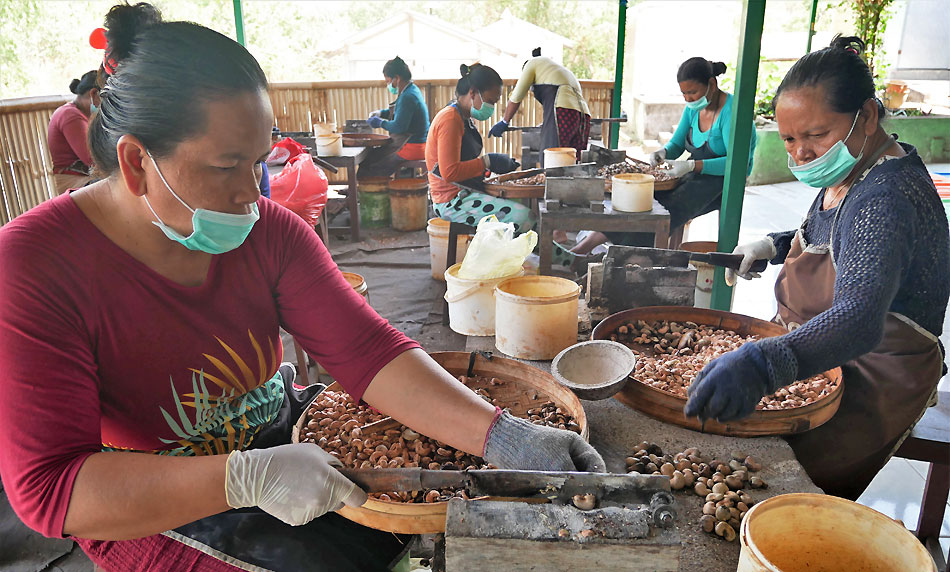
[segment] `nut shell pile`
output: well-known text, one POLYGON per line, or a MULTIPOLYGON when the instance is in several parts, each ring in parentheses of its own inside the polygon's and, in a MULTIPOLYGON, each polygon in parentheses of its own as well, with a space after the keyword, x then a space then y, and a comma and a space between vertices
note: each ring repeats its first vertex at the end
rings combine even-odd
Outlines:
POLYGON ((652 175, 657 182, 671 180, 672 178, 664 169, 652 168, 647 164, 633 163, 626 161, 603 166, 598 171, 598 176, 608 178, 613 175, 625 173, 639 173, 652 175))
MULTIPOLYGON (((387 418, 367 406, 357 405, 349 395, 341 391, 326 390, 320 394, 308 409, 305 426, 300 435, 300 441, 314 443, 341 461, 346 468, 384 468, 417 467, 434 470, 466 470, 495 468, 481 458, 455 449, 400 424, 384 430, 371 432, 367 425, 387 418)), ((525 418, 534 423, 581 433, 581 429, 574 418, 551 401, 544 401, 527 411, 525 418)), ((444 502, 453 497, 469 499, 465 490, 442 489, 438 490, 382 493, 371 493, 370 496, 385 501, 420 503, 444 502)), ((476 381, 489 387, 475 389, 476 393, 490 403, 503 407, 491 394, 491 388, 506 384, 504 380, 459 376, 461 382, 476 381)))
MULTIPOLYGON (((689 385, 707 363, 722 354, 739 348, 742 344, 756 340, 758 336, 742 336, 733 331, 701 325, 691 322, 674 322, 660 321, 649 323, 639 320, 618 327, 610 336, 610 340, 625 344, 639 354, 633 376, 639 382, 686 399, 689 385)), ((837 383, 820 374, 803 381, 797 381, 762 399, 757 405, 757 410, 778 410, 799 407, 816 402, 833 391, 837 383)))
POLYGON ((626 459, 627 472, 668 476, 673 491, 691 490, 697 495, 705 498, 700 525, 704 532, 715 534, 730 542, 735 541, 742 519, 756 501, 743 489, 748 488, 758 489, 766 488, 767 484, 761 477, 749 475, 762 469, 761 464, 752 457, 740 452, 733 453, 728 463, 717 458, 710 460, 702 455, 698 448, 692 447, 673 455, 664 455, 658 445, 644 441, 639 444, 636 451, 626 459))

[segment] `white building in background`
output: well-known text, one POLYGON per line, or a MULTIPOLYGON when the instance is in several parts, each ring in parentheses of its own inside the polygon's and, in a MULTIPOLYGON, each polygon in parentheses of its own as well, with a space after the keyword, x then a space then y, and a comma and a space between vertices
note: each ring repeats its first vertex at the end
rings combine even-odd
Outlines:
POLYGON ((499 20, 474 32, 477 37, 494 45, 504 46, 507 51, 517 54, 514 68, 508 69, 495 68, 503 77, 514 78, 519 77, 523 62, 530 57, 533 50, 539 46, 542 50, 542 54, 559 63, 563 63, 564 48, 574 47, 576 42, 563 36, 516 17, 507 8, 499 20))
POLYGON ((524 62, 535 47, 542 47, 543 53, 557 61, 562 61, 564 46, 574 46, 574 41, 514 17, 507 11, 499 21, 472 33, 438 18, 413 11, 407 10, 395 14, 383 21, 345 39, 339 49, 334 52, 342 54, 345 78, 349 80, 379 79, 384 62, 397 55, 406 61, 416 78, 458 78, 460 65, 479 61, 494 68, 505 78, 517 78, 524 62))

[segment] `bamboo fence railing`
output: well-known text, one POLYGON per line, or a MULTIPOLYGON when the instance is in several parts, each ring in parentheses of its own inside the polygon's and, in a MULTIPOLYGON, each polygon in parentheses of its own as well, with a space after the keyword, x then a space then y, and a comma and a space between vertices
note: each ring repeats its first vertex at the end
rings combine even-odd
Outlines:
MULTIPOLYGON (((47 125, 54 110, 70 99, 63 95, 5 100, 0 100, 0 226, 52 196, 52 169, 47 142, 47 125)), ((277 126, 283 131, 310 131, 312 123, 335 118, 341 131, 346 119, 365 119, 373 110, 385 108, 391 99, 382 80, 375 81, 344 81, 271 84, 269 91, 277 126)), ((487 138, 487 130, 501 117, 507 103, 507 93, 516 80, 505 80, 506 88, 492 119, 479 123, 487 152, 503 152, 519 158, 521 153, 521 132, 512 132, 501 138, 487 138)), ((614 83, 603 81, 580 81, 593 118, 609 117, 614 83)), ((432 117, 453 99, 456 80, 416 80, 424 95, 432 117)), ((512 123, 516 125, 534 126, 541 123, 541 108, 530 95, 512 123)), ((331 181, 340 179, 339 173, 331 181)))

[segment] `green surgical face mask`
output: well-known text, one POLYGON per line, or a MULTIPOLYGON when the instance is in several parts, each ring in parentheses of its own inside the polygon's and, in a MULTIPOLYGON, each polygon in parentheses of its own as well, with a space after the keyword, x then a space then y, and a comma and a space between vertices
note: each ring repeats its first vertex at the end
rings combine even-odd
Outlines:
POLYGON ((190 250, 205 252, 211 254, 221 254, 235 249, 242 245, 259 217, 259 210, 257 204, 252 204, 250 213, 239 215, 203 209, 193 209, 175 193, 165 179, 150 152, 146 149, 148 155, 152 161, 160 178, 167 189, 178 201, 193 213, 192 221, 193 231, 191 235, 185 237, 164 223, 151 206, 147 196, 143 195, 150 210, 157 220, 154 224, 159 227, 168 238, 181 244, 190 250))
POLYGON ((695 111, 699 111, 705 108, 710 104, 706 96, 709 91, 709 87, 707 87, 707 92, 702 97, 697 100, 690 102, 686 102, 686 107, 691 110, 695 111))
POLYGON ((393 95, 398 95, 399 91, 397 87, 392 83, 388 83, 387 86, 388 91, 393 95))
POLYGON ((492 117, 494 110, 494 105, 483 101, 481 107, 475 110, 474 105, 470 111, 470 116, 474 119, 479 121, 483 121, 488 119, 492 117))
POLYGON ((861 158, 868 139, 866 138, 857 156, 852 156, 845 143, 852 133, 857 119, 860 114, 859 110, 846 137, 842 140, 837 141, 832 147, 821 156, 803 165, 796 165, 791 155, 788 155, 788 167, 795 177, 802 182, 814 188, 824 188, 836 185, 845 179, 861 158))

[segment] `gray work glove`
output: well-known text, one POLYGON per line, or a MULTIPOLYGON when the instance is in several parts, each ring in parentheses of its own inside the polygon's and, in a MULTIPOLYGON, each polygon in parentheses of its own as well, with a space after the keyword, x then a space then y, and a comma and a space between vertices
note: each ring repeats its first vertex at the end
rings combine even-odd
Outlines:
POLYGON ((758 260, 771 260, 776 256, 777 252, 772 239, 768 236, 751 243, 739 245, 734 249, 733 254, 743 254, 743 259, 738 270, 734 271, 728 268, 725 269, 725 280, 728 286, 735 286, 737 276, 747 280, 760 277, 760 273, 750 271, 751 266, 758 260))
POLYGON ((298 526, 306 523, 328 512, 338 510, 344 505, 359 507, 368 499, 366 493, 336 470, 333 466, 342 467, 341 462, 312 443, 300 443, 246 451, 233 451, 227 459, 225 488, 228 506, 239 508, 256 506, 287 524, 298 526))
POLYGON ((579 435, 573 432, 534 424, 505 412, 498 419, 490 431, 487 439, 483 458, 490 463, 502 469, 557 471, 606 472, 606 465, 600 454, 579 435))
POLYGON ((666 160, 667 152, 665 148, 661 148, 661 149, 654 152, 650 155, 650 163, 651 167, 655 167, 661 164, 666 160))

